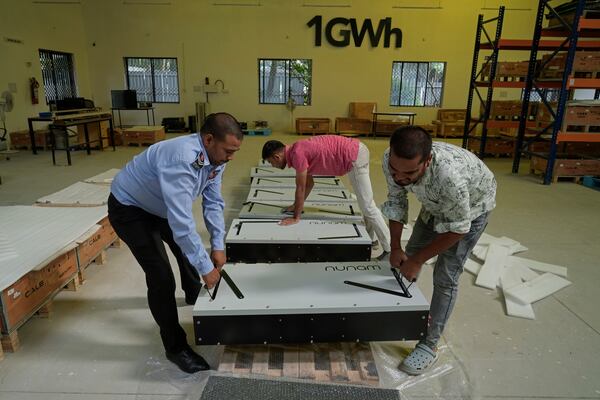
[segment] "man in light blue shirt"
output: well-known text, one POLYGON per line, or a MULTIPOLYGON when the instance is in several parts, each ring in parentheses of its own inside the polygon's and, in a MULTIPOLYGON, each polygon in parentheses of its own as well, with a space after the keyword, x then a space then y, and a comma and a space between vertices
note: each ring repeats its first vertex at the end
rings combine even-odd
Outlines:
POLYGON ((184 136, 154 144, 130 161, 113 180, 108 205, 109 219, 117 234, 128 246, 145 273, 148 290, 148 301, 151 312, 159 327, 167 358, 184 371, 190 373, 208 369, 210 365, 188 345, 185 333, 179 323, 175 295, 175 280, 163 242, 168 244, 178 263, 182 286, 187 304, 194 304, 201 286, 200 275, 208 288, 212 288, 220 278, 219 270, 226 261, 224 246, 225 231, 223 214, 224 204, 221 193, 222 176, 225 165, 240 148, 243 134, 236 119, 227 113, 216 113, 208 116, 199 134, 184 136), (204 221, 211 237, 211 251, 209 256, 197 231, 192 211, 193 200, 202 196, 204 221))

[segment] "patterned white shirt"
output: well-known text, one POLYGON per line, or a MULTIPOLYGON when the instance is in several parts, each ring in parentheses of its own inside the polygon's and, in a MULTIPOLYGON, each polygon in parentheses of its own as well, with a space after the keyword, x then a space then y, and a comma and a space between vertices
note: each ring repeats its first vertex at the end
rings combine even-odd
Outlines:
POLYGON ((407 192, 413 192, 422 204, 420 217, 426 224, 432 216, 434 229, 437 233, 453 232, 462 234, 468 233, 473 220, 485 213, 490 211, 495 207, 496 181, 493 174, 482 161, 469 151, 447 143, 439 142, 434 142, 432 146, 432 161, 424 174, 417 182, 403 187, 395 183, 389 169, 389 148, 384 152, 382 167, 388 186, 388 199, 382 206, 382 212, 388 219, 406 224, 408 216, 408 205, 407 192))

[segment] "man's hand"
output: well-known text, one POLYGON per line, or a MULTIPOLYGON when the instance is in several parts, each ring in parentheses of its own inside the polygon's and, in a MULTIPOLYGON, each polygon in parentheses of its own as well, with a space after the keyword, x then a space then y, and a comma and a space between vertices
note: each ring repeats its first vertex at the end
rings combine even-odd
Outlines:
POLYGON ((279 223, 279 225, 286 226, 295 224, 299 222, 300 221, 299 217, 298 219, 290 217, 291 218, 286 218, 282 219, 279 223))
POLYGON ((202 276, 202 278, 206 285, 208 289, 212 289, 220 279, 220 274, 218 269, 215 268, 212 270, 207 274, 202 276))
POLYGON ((414 258, 409 258, 400 265, 399 269, 404 278, 410 282, 415 282, 420 272, 422 267, 422 263, 418 262, 414 258))
POLYGON ((408 258, 404 251, 400 248, 396 248, 391 250, 389 261, 391 266, 395 268, 399 268, 402 264, 402 263, 408 259, 408 258))
POLYGON ((220 270, 226 262, 226 256, 224 250, 212 250, 211 253, 210 257, 212 262, 213 262, 214 267, 220 271, 220 270))

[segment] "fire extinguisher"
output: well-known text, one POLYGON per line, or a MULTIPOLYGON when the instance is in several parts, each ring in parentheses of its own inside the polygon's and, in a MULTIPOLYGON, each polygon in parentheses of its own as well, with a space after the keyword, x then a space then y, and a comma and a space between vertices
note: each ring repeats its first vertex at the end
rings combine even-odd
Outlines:
POLYGON ((30 87, 31 101, 34 105, 39 103, 39 84, 35 77, 31 77, 33 78, 30 78, 30 87))

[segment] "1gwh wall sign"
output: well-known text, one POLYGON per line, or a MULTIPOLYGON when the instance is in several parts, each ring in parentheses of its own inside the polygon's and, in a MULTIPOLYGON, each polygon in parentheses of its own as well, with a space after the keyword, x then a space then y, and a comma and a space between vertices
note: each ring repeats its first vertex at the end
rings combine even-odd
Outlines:
MULTIPOLYGON (((400 48, 402 44, 402 31, 398 28, 392 28, 392 21, 391 17, 385 18, 380 20, 376 30, 374 28, 371 19, 365 19, 360 29, 355 18, 349 18, 337 17, 330 20, 325 26, 325 37, 328 43, 336 47, 348 47, 352 37, 355 47, 360 47, 367 33, 372 47, 377 47, 383 34, 384 38, 384 47, 389 49, 392 36, 395 36, 394 48, 400 48), (348 24, 350 29, 339 29, 337 32, 340 38, 334 37, 334 31, 337 25, 348 27, 348 24)), ((322 42, 322 38, 323 16, 317 15, 306 24, 310 27, 315 27, 315 46, 321 46, 322 42)))

